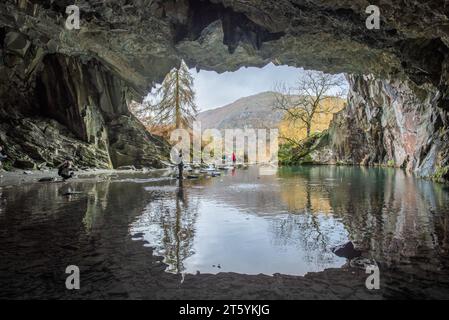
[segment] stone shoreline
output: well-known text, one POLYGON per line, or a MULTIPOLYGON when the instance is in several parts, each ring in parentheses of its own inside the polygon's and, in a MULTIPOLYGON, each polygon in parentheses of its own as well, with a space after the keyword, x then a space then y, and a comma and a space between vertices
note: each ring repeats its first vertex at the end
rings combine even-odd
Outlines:
MULTIPOLYGON (((56 169, 42 171, 36 170, 30 171, 24 170, 4 171, 0 171, 0 187, 11 187, 26 184, 35 183, 39 183, 39 180, 43 178, 56 178, 56 181, 63 181, 58 175, 56 169)), ((75 177, 69 180, 70 182, 84 180, 92 178, 96 179, 105 176, 120 174, 140 174, 153 173, 167 169, 163 169, 127 170, 105 169, 90 169, 88 170, 80 170, 75 172, 75 177)))

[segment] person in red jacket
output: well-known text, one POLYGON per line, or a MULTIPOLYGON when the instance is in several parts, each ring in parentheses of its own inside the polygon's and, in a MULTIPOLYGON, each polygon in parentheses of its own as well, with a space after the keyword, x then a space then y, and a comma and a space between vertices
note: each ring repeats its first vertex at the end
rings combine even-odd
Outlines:
POLYGON ((232 154, 232 161, 235 166, 236 163, 236 156, 234 151, 232 154))

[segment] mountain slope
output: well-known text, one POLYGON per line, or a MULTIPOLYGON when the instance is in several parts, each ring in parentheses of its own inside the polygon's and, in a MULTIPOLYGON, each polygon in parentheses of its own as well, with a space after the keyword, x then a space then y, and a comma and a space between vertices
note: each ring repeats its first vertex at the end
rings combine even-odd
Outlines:
POLYGON ((221 130, 225 129, 244 128, 277 128, 283 117, 284 113, 273 109, 275 97, 273 92, 264 92, 255 95, 243 98, 225 106, 215 109, 202 112, 199 114, 197 119, 201 121, 202 129, 215 128, 221 130))
MULTIPOLYGON (((199 114, 197 120, 201 121, 202 130, 209 129, 217 129, 221 130, 228 129, 242 129, 246 128, 265 129, 272 129, 277 128, 281 137, 297 141, 303 140, 306 136, 306 130, 303 123, 298 122, 292 122, 285 119, 283 111, 273 110, 275 102, 275 94, 272 92, 265 92, 243 98, 225 106, 215 109, 206 111, 199 114)), ((338 100, 327 101, 323 103, 328 109, 330 104, 334 105, 332 113, 324 114, 317 113, 312 125, 312 132, 321 132, 329 127, 330 121, 332 120, 333 114, 341 110, 344 106, 345 100, 336 98, 338 100)))

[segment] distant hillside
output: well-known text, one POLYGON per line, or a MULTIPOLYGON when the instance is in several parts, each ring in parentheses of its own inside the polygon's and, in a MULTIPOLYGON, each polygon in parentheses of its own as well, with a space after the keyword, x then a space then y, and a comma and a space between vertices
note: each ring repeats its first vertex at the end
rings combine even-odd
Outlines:
POLYGON ((283 117, 284 113, 280 111, 274 111, 273 108, 275 100, 274 92, 265 92, 240 99, 228 105, 215 109, 199 113, 198 119, 201 123, 203 129, 214 128, 221 130, 225 129, 244 128, 277 128, 283 117))
MULTIPOLYGON (((273 92, 264 92, 262 93, 240 99, 228 105, 215 109, 202 112, 198 115, 198 120, 201 121, 202 129, 216 128, 220 130, 242 128, 278 128, 280 131, 280 136, 282 136, 297 140, 303 139, 306 135, 306 130, 298 124, 284 120, 284 112, 272 109, 276 100, 273 92)), ((311 132, 320 131, 327 129, 332 118, 333 114, 319 114, 316 118, 311 132)), ((334 113, 340 111, 344 104, 344 100, 338 99, 335 103, 334 113)))

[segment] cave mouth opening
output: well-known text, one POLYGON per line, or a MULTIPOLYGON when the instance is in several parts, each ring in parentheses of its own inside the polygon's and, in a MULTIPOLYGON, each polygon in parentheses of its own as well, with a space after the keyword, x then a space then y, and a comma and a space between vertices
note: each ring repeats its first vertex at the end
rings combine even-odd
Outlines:
MULTIPOLYGON (((327 133, 334 115, 346 107, 349 84, 345 74, 328 74, 318 71, 270 63, 262 67, 242 67, 235 71, 217 72, 185 67, 185 71, 190 80, 190 88, 180 86, 182 102, 183 90, 195 97, 191 106, 187 100, 185 107, 181 101, 180 111, 187 112, 184 108, 195 107, 197 111, 188 124, 183 124, 186 129, 199 128, 203 133, 207 130, 219 130, 224 135, 226 130, 240 130, 255 129, 256 135, 258 130, 277 130, 279 134, 279 144, 283 146, 296 147, 327 133)), ((164 113, 164 117, 160 117, 159 111, 166 106, 166 100, 176 101, 176 81, 170 82, 171 73, 179 69, 173 68, 163 81, 155 86, 141 103, 131 102, 130 111, 154 134, 163 136, 168 140, 172 139, 171 134, 176 127, 176 111, 164 113), (174 86, 170 92, 170 85, 174 86)))

